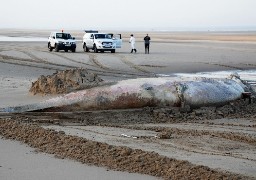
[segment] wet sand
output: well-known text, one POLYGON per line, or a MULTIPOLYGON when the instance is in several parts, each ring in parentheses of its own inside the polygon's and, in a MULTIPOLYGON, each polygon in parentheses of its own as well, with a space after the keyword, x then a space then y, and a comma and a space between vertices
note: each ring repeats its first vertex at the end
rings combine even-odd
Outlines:
POLYGON ((81 180, 85 179, 92 180, 100 180, 98 179, 111 180, 115 179, 126 180, 134 179, 138 180, 152 179, 158 179, 153 177, 132 173, 123 172, 110 170, 93 166, 88 166, 71 160, 55 158, 52 155, 36 152, 35 149, 29 147, 16 141, 13 141, 0 139, 0 160, 1 158, 0 167, 0 179, 3 180, 11 179, 30 180, 36 180, 34 179, 43 180, 47 179, 62 180, 68 180, 72 179, 81 180))
MULTIPOLYGON (((144 49, 142 40, 144 32, 133 33, 137 39, 138 54, 131 54, 128 41, 129 33, 123 32, 124 39, 122 48, 117 50, 116 54, 106 53, 100 53, 96 54, 92 52, 88 53, 83 52, 81 42, 77 42, 77 52, 75 53, 61 51, 59 52, 49 52, 47 48, 47 42, 0 42, 0 107, 12 106, 38 102, 44 99, 50 98, 50 96, 34 96, 28 93, 32 82, 36 80, 41 75, 50 75, 57 70, 64 70, 68 68, 86 68, 91 72, 96 73, 103 79, 107 81, 115 81, 125 79, 141 77, 151 77, 172 76, 176 73, 189 73, 223 71, 232 71, 255 70, 256 64, 256 39, 255 33, 184 33, 179 32, 173 33, 148 33, 151 37, 152 41, 150 49, 150 54, 144 54, 144 49)), ((131 140, 126 137, 114 137, 129 131, 134 128, 142 130, 150 130, 146 136, 154 136, 162 125, 154 123, 153 127, 149 128, 150 124, 147 122, 137 127, 121 127, 129 129, 104 129, 88 126, 86 130, 74 131, 77 133, 86 133, 91 132, 95 133, 92 137, 100 137, 105 142, 119 146, 123 145, 141 149, 145 151, 153 151, 171 158, 177 158, 191 162, 198 165, 205 165, 215 169, 225 170, 243 175, 247 175, 256 178, 253 169, 256 165, 254 143, 238 140, 228 139, 228 141, 224 139, 219 140, 214 137, 220 134, 219 129, 224 129, 224 135, 221 137, 230 137, 229 130, 233 131, 236 127, 242 129, 242 137, 246 137, 250 131, 255 133, 255 120, 253 114, 237 116, 233 117, 238 122, 229 120, 231 119, 222 120, 221 116, 217 116, 211 120, 208 116, 204 116, 199 114, 197 119, 187 123, 190 124, 163 124, 173 131, 175 127, 181 131, 174 133, 174 140, 161 141, 153 140, 149 143, 147 138, 140 140, 142 146, 138 146, 136 140, 131 140), (200 132, 193 141, 194 136, 184 136, 180 137, 180 132, 187 132, 184 128, 194 127, 200 132), (205 129, 206 127, 210 128, 212 124, 222 125, 213 129, 205 129), (202 123, 207 124, 204 131, 199 129, 202 123), (105 139, 104 134, 108 137, 112 137, 109 141, 105 139), (112 134, 113 130, 119 132, 119 134, 112 134), (209 134, 214 130, 213 137, 209 134), (247 122, 252 123, 248 125, 243 124, 247 122), (204 137, 200 136, 204 133, 204 137), (179 138, 183 138, 182 142, 179 138), (247 155, 242 152, 247 152, 247 155)), ((40 32, 19 30, 15 31, 1 31, 0 35, 23 36, 31 35, 35 37, 43 37, 48 36, 49 32, 45 31, 40 32)), ((82 33, 75 30, 74 35, 80 40, 82 33)), ((137 136, 137 131, 129 134, 125 133, 124 134, 131 136, 137 136)), ((163 116, 167 113, 163 111, 158 113, 159 116, 163 116)), ((69 127, 68 132, 73 131, 75 127, 69 127)), ((256 138, 254 133, 252 139, 256 138)), ((173 120, 173 116, 168 118, 173 120)), ((92 136, 86 136, 87 139, 92 136)), ((114 126, 109 124, 110 127, 114 126)))

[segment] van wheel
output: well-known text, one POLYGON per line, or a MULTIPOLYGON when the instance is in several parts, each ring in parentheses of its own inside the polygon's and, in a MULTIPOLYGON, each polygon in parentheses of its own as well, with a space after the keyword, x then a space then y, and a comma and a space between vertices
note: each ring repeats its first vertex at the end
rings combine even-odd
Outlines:
POLYGON ((51 47, 50 43, 48 43, 48 47, 49 51, 52 51, 52 47, 51 47))
POLYGON ((65 49, 65 52, 68 52, 68 49, 65 49))
POLYGON ((94 52, 97 53, 98 53, 98 50, 95 44, 94 47, 94 52))
POLYGON ((89 50, 87 46, 86 45, 85 43, 83 46, 84 52, 89 52, 89 50))
POLYGON ((59 47, 56 43, 55 45, 55 51, 58 52, 59 52, 59 47))

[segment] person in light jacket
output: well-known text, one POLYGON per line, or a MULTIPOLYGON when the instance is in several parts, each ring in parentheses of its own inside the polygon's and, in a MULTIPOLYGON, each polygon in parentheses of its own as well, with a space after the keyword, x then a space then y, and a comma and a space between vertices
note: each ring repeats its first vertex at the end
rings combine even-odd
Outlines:
POLYGON ((129 41, 129 42, 131 45, 131 50, 132 48, 131 52, 132 54, 134 50, 135 54, 137 51, 135 47, 135 38, 132 33, 129 41))

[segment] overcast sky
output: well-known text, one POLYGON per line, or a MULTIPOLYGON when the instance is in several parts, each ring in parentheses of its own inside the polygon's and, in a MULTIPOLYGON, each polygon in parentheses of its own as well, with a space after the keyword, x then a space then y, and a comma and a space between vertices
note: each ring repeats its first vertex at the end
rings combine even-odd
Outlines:
POLYGON ((1 0, 0 13, 0 28, 26 28, 49 29, 113 29, 124 30, 128 29, 137 30, 185 30, 189 29, 194 30, 214 30, 223 28, 232 29, 256 30, 256 0, 40 0, 1 0))

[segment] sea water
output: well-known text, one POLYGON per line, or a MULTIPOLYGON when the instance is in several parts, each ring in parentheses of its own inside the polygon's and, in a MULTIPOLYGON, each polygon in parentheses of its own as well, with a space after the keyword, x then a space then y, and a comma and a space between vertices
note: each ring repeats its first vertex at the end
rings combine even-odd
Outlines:
POLYGON ((47 42, 48 38, 36 37, 21 37, 5 36, 0 36, 0 41, 4 41, 7 42, 5 41, 12 42, 47 42))

